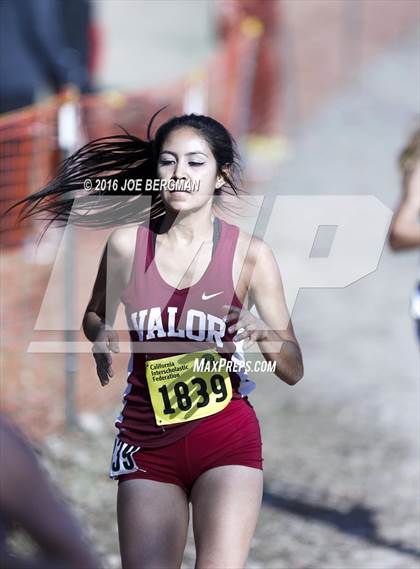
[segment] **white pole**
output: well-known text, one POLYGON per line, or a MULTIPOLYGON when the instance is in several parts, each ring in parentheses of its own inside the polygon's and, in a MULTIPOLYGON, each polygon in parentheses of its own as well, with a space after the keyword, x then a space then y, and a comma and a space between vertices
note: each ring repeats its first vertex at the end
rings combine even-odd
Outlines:
MULTIPOLYGON (((64 244, 65 257, 64 266, 64 289, 65 327, 64 338, 67 346, 76 341, 75 318, 75 288, 76 280, 75 276, 76 266, 76 244, 73 227, 70 223, 65 231, 64 244)), ((64 160, 75 151, 79 138, 79 108, 77 95, 75 94, 67 99, 60 107, 58 111, 58 144, 61 151, 61 156, 64 160)), ((77 426, 76 393, 76 379, 78 366, 77 355, 67 350, 64 357, 65 375, 65 425, 67 429, 74 430, 77 426)))

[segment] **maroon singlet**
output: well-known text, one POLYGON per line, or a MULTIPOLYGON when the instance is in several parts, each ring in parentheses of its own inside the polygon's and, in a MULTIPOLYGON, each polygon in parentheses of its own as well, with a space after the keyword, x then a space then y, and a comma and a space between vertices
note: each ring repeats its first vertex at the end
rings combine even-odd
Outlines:
MULTIPOLYGON (((138 225, 133 265, 128 285, 121 295, 121 300, 124 304, 131 342, 140 342, 149 346, 154 342, 182 342, 182 353, 217 347, 218 352, 229 360, 237 355, 235 344, 231 341, 235 333, 229 334, 223 318, 226 314, 225 304, 242 308, 242 304, 236 295, 232 279, 233 258, 240 228, 215 217, 214 228, 218 226, 220 237, 214 249, 212 258, 205 272, 198 282, 190 287, 182 289, 174 288, 163 280, 157 268, 154 258, 154 232, 143 225, 138 225), (219 336, 210 335, 211 341, 206 342, 210 331, 215 329, 219 336), (188 329, 188 337, 180 337, 188 329)), ((145 358, 158 358, 175 355, 174 352, 146 353, 133 351, 129 360, 127 386, 123 398, 124 407, 115 424, 119 431, 119 439, 124 442, 145 448, 154 448, 172 443, 182 438, 198 426, 205 418, 160 427, 156 423, 145 375, 145 358)), ((229 371, 232 387, 232 399, 246 397, 246 390, 240 390, 244 383, 243 375, 229 371)))

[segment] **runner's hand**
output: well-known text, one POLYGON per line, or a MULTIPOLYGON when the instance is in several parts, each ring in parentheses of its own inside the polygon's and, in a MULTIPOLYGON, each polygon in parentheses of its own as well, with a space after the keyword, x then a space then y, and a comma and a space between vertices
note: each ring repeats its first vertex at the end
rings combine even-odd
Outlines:
POLYGON ((114 373, 112 366, 112 358, 110 352, 119 353, 119 348, 118 344, 119 340, 117 332, 115 330, 102 328, 92 346, 92 352, 96 362, 97 372, 99 378, 102 386, 109 384, 109 377, 113 377, 114 373))
POLYGON ((244 340, 243 348, 246 349, 256 342, 267 339, 267 326, 263 321, 256 317, 249 311, 243 308, 241 309, 235 306, 223 305, 223 308, 228 309, 228 313, 225 319, 226 324, 235 320, 237 321, 229 325, 227 331, 230 333, 237 332, 232 341, 238 342, 244 340))

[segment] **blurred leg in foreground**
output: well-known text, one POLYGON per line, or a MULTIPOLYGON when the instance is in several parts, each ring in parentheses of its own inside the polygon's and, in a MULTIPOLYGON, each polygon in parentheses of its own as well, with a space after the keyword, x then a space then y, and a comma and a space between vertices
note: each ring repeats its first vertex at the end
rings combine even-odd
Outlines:
POLYGON ((77 521, 64 502, 63 498, 40 466, 34 453, 22 435, 11 423, 0 414, 0 452, 1 468, 0 491, 0 567, 10 569, 72 569, 76 568, 99 569, 101 564, 92 547, 87 541, 81 530, 77 521), (40 549, 40 556, 18 556, 7 548, 6 543, 7 525, 16 524, 26 531, 40 549))

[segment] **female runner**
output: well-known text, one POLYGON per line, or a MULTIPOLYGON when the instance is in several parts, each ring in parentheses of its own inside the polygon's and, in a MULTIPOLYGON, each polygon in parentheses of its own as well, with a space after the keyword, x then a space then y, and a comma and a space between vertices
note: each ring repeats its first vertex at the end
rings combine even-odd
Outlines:
MULTIPOLYGON (((49 197, 43 207, 60 219, 87 226, 89 216, 70 211, 74 198, 66 199, 68 192, 80 189, 84 177, 115 177, 121 184, 130 178, 159 180, 172 182, 151 197, 153 205, 147 210, 126 202, 113 210, 122 226, 114 230, 107 241, 82 327, 92 346, 101 385, 105 386, 113 375, 111 352, 119 352, 117 332, 112 328, 119 303, 124 304, 132 347, 127 384, 109 474, 118 481, 118 526, 123 569, 181 567, 189 522, 189 501, 192 507, 197 569, 244 568, 261 506, 263 482, 261 437, 258 419, 247 395, 254 385, 243 371, 231 364, 243 362, 242 345, 257 343, 265 359, 275 363, 275 376, 292 386, 303 377, 302 355, 286 308, 280 274, 272 251, 265 242, 247 234, 215 215, 215 197, 230 189, 237 193, 236 177, 238 165, 234 141, 226 129, 214 119, 199 115, 185 115, 168 120, 157 130, 155 138, 144 141, 128 134, 91 142, 66 161, 57 177, 46 189, 32 196, 32 201, 49 197), (249 312, 255 304, 259 319, 249 312)), ((86 195, 80 202, 90 212, 96 203, 86 195)), ((109 196, 100 197, 102 207, 109 196)))

